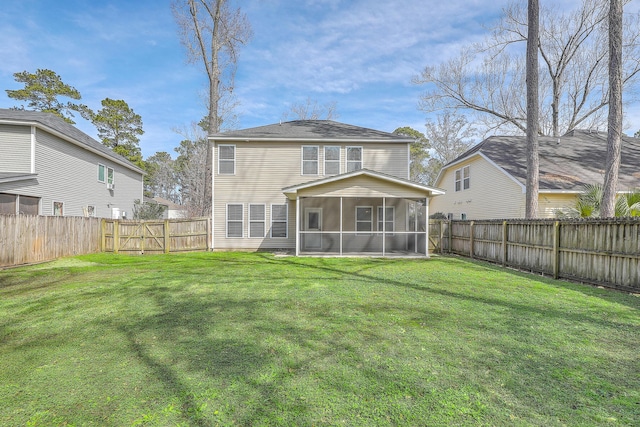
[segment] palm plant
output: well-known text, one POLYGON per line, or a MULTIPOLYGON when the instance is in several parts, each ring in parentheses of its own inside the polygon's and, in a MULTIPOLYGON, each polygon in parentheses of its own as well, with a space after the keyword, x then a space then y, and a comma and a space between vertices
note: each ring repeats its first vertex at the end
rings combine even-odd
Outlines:
MULTIPOLYGON (((603 188, 602 184, 588 184, 584 186, 584 191, 578 196, 574 206, 556 210, 554 215, 558 218, 595 218, 600 216, 600 205, 603 193, 603 188)), ((640 188, 636 188, 627 193, 621 194, 617 196, 615 206, 615 217, 640 217, 640 188)))

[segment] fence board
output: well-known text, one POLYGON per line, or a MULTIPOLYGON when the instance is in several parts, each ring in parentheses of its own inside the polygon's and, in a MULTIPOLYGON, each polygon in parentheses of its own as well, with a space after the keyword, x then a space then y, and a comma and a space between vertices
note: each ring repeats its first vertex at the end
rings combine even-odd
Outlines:
POLYGON ((111 252, 132 254, 159 253, 208 250, 210 238, 209 218, 150 220, 146 221, 128 220, 104 220, 102 241, 104 242, 104 252, 111 252))
POLYGON ((97 218, 77 217, 56 217, 21 215, 0 215, 0 267, 4 267, 41 262, 55 259, 66 256, 100 252, 100 232, 101 220, 97 218))
POLYGON ((459 221, 437 220, 440 224, 429 229, 438 233, 439 251, 481 259, 543 274, 636 292, 640 291, 640 219, 631 218, 610 220, 513 220, 459 221))

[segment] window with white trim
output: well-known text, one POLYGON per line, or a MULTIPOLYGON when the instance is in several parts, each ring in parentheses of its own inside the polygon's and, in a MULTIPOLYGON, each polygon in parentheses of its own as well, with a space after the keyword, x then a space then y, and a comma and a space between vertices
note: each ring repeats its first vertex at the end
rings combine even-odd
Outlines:
POLYGON ((340 173, 340 146, 324 146, 324 175, 336 175, 340 173))
POLYGON ((388 233, 393 233, 395 230, 395 206, 385 206, 385 216, 383 216, 383 207, 378 205, 377 212, 377 223, 378 231, 383 232, 383 219, 384 221, 384 230, 388 233))
POLYGON ((226 237, 231 238, 243 238, 243 229, 244 225, 243 221, 244 217, 243 208, 243 204, 227 204, 226 231, 226 237))
POLYGON ((465 166, 465 167, 455 170, 454 185, 456 192, 468 189, 470 188, 470 166, 465 166))
POLYGON ((288 210, 286 204, 272 204, 271 207, 271 230, 270 234, 272 238, 287 238, 288 226, 288 210))
POLYGON ((373 230, 372 224, 373 222, 373 206, 356 206, 356 232, 363 233, 367 233, 367 234, 373 230))
POLYGON ((99 164, 98 165, 98 182, 105 183, 105 175, 106 169, 105 165, 99 164))
POLYGON ((319 146, 302 146, 302 175, 318 175, 319 151, 319 146))
POLYGON ((266 210, 264 204, 249 204, 249 238, 265 238, 265 233, 266 210))
POLYGON ((225 175, 235 175, 236 155, 236 145, 218 145, 218 174, 225 175))
POLYGON ((362 155, 363 151, 362 147, 346 147, 346 172, 350 172, 358 170, 363 168, 362 155))
POLYGON ((56 216, 63 216, 63 202, 58 202, 54 201, 53 204, 53 215, 56 216))
POLYGON ((96 215, 96 209, 95 205, 88 205, 86 208, 85 216, 91 217, 95 217, 96 215))
POLYGON ((467 220, 467 214, 465 213, 461 213, 461 220, 467 220))
POLYGON ((107 184, 109 184, 113 185, 115 177, 114 170, 113 168, 108 167, 107 170, 107 184))

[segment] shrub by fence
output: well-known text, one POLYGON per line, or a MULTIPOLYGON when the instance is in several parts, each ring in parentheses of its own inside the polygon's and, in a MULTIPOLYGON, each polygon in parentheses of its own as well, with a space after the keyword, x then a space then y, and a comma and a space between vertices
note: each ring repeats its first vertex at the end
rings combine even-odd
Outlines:
POLYGON ((46 261, 62 257, 97 252, 101 250, 100 244, 101 220, 97 218, 75 217, 16 215, 0 215, 0 267, 4 267, 46 261))
POLYGON ((211 233, 210 218, 192 218, 190 219, 150 220, 143 221, 129 220, 103 220, 101 247, 103 251, 108 252, 133 254, 154 253, 163 253, 187 251, 208 251, 211 233))
POLYGON ((621 219, 599 220, 521 220, 433 221, 430 232, 432 243, 436 245, 435 250, 489 261, 558 278, 562 278, 636 292, 640 291, 640 219, 621 219))

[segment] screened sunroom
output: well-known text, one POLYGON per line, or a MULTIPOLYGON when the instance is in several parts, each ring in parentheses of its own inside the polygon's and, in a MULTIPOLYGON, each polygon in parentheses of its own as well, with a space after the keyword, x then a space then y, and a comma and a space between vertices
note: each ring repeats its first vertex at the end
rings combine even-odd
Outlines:
POLYGON ((364 169, 286 188, 283 191, 291 201, 295 201, 296 255, 428 256, 428 214, 429 198, 445 192, 421 184, 372 171, 364 169))

